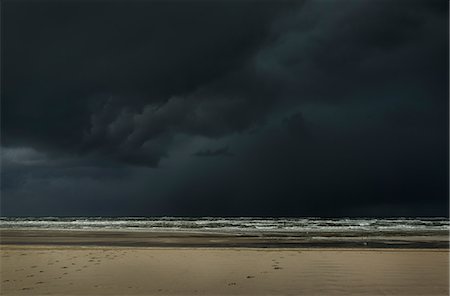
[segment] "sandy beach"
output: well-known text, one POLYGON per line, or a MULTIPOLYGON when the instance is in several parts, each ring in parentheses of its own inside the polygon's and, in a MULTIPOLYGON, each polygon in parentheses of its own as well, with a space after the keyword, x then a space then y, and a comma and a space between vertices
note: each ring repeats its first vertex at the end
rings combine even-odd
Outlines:
POLYGON ((36 240, 28 232, 29 236, 22 236, 22 243, 12 244, 11 237, 1 247, 1 295, 448 295, 449 257, 447 248, 418 249, 386 248, 303 248, 296 247, 282 248, 224 247, 164 247, 120 246, 121 236, 108 235, 110 244, 102 246, 89 245, 80 240, 78 245, 68 244, 24 244, 36 240))

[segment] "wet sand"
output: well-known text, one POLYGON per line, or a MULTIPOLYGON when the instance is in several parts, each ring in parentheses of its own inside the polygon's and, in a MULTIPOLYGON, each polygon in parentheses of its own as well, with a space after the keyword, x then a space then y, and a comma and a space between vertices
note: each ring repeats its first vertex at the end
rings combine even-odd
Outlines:
POLYGON ((0 243, 4 245, 42 245, 65 246, 110 246, 133 247, 225 247, 254 248, 307 248, 311 247, 336 248, 410 248, 418 249, 435 248, 449 248, 449 233, 445 231, 430 233, 390 233, 381 237, 379 233, 357 233, 353 232, 345 233, 323 232, 317 233, 267 232, 248 232, 240 233, 224 232, 220 233, 202 232, 174 232, 154 231, 150 232, 138 231, 111 231, 47 230, 8 230, 2 229, 0 233, 0 243))
MULTIPOLYGON (((251 247, 258 238, 242 237, 243 241, 232 239, 228 236, 199 234, 168 235, 164 234, 131 234, 127 235, 108 232, 102 234, 89 232, 46 233, 38 231, 9 234, 2 232, 0 270, 0 295, 449 295, 449 248, 430 248, 426 249, 408 248, 389 248, 384 245, 380 248, 299 247, 295 244, 280 248, 270 243, 264 247, 251 247), (153 244, 155 240, 164 247, 140 246, 137 242, 153 244), (207 241, 209 247, 198 247, 207 241), (222 247, 233 242, 234 247, 222 247)), ((432 241, 442 241, 435 237, 432 241)))

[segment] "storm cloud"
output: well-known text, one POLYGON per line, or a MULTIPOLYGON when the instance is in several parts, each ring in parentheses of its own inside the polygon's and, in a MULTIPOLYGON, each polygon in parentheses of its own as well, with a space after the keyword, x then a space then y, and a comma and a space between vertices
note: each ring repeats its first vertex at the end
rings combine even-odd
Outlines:
POLYGON ((448 215, 448 1, 442 1, 167 1, 9 1, 2 6, 2 95, 1 121, 2 159, 2 215, 256 215, 281 216, 448 215))

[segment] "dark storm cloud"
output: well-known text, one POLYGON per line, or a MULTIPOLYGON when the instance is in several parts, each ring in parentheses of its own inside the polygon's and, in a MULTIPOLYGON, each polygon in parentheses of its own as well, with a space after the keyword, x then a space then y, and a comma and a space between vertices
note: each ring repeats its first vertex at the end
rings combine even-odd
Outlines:
POLYGON ((291 2, 198 2, 43 2, 7 1, 4 11, 4 81, 4 103, 2 140, 6 145, 29 144, 47 149, 92 151, 108 149, 113 157, 126 160, 144 157, 143 165, 155 166, 166 152, 164 147, 171 136, 167 130, 189 121, 188 132, 211 134, 228 132, 248 125, 245 113, 235 125, 228 126, 230 119, 225 117, 222 123, 212 120, 211 124, 205 122, 221 106, 234 113, 244 99, 237 93, 235 98, 216 98, 219 94, 202 90, 232 72, 238 72, 266 41, 272 20, 283 11, 299 4, 291 2), (112 139, 105 142, 99 129, 113 122, 121 129, 112 131, 112 139), (168 114, 156 115, 161 119, 153 127, 141 126, 150 124, 146 118, 153 116, 155 108, 168 114), (146 140, 157 142, 154 148, 139 150, 146 140), (206 99, 198 98, 191 93, 205 93, 206 99), (109 99, 110 95, 121 98, 112 103, 109 99), (197 107, 197 100, 205 100, 197 107), (200 117, 186 119, 186 115, 200 117), (131 124, 128 119, 138 121, 131 124), (163 143, 156 139, 161 136, 163 143), (88 141, 84 143, 86 132, 88 141))
POLYGON ((432 100, 446 98, 444 85, 448 76, 446 67, 441 66, 448 61, 447 46, 448 34, 446 10, 447 4, 443 1, 431 1, 427 3, 419 1, 328 1, 308 1, 301 9, 294 12, 290 18, 286 18, 276 23, 274 30, 282 32, 278 43, 260 52, 259 67, 281 85, 284 93, 297 99, 301 95, 303 99, 326 101, 337 103, 343 100, 354 99, 354 94, 360 95, 360 99, 364 99, 369 90, 376 92, 383 88, 393 92, 399 88, 404 92, 405 84, 416 83, 419 91, 424 91, 432 100))
POLYGON ((65 214, 194 215, 393 215, 448 215, 448 1, 356 1, 215 1, 207 2, 187 1, 151 2, 7 1, 2 8, 2 145, 7 148, 2 153, 3 206, 11 213, 22 213, 20 204, 33 203, 38 214, 57 212, 65 214), (51 206, 61 195, 69 201, 51 206), (63 188, 78 189, 81 199, 63 188), (45 196, 41 203, 32 196, 45 196), (235 157, 191 157, 196 156, 231 156, 235 157))
POLYGON ((283 119, 283 124, 286 129, 291 136, 305 142, 307 136, 308 137, 309 136, 309 132, 307 127, 303 116, 301 112, 298 112, 288 117, 283 119))
POLYGON ((193 154, 193 156, 202 157, 208 157, 227 156, 234 156, 234 154, 230 151, 228 146, 224 146, 226 147, 223 147, 215 149, 206 149, 198 151, 193 154))
MULTIPOLYGON (((404 68, 416 65, 412 72, 441 70, 440 64, 446 57, 443 26, 437 26, 443 17, 438 3, 426 4, 419 2, 363 2, 349 1, 344 4, 335 2, 307 2, 304 6, 299 2, 208 2, 112 2, 10 2, 6 3, 5 30, 4 105, 2 141, 7 145, 23 144, 65 151, 97 154, 140 165, 157 166, 162 157, 167 156, 174 134, 181 133, 218 137, 235 132, 240 132, 262 123, 275 106, 287 100, 340 100, 370 88, 379 88, 381 74, 384 87, 395 74, 407 84, 430 77, 412 77, 404 68), (415 50, 429 55, 429 59, 417 60, 415 50), (394 66, 389 56, 399 59, 394 66), (429 41, 443 43, 427 45, 429 41)), ((427 94, 437 88, 429 87, 427 94)))

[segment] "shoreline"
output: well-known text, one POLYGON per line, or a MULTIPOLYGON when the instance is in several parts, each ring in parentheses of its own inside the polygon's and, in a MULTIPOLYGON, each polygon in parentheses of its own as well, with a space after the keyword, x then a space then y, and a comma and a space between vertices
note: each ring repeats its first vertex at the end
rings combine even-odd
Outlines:
POLYGON ((449 249, 449 234, 444 232, 438 235, 434 233, 426 235, 422 233, 373 233, 371 235, 352 233, 347 234, 343 233, 282 233, 276 232, 246 233, 190 232, 184 231, 180 232, 154 231, 120 231, 110 230, 104 231, 80 230, 22 230, 0 229, 0 245, 37 245, 60 246, 141 247, 178 247, 229 248, 329 248, 394 249, 398 248, 409 249, 449 249))
POLYGON ((25 250, 34 251, 44 250, 65 251, 96 250, 105 252, 106 251, 122 250, 129 251, 137 250, 138 251, 175 251, 179 250, 218 251, 234 251, 238 252, 243 251, 251 251, 270 252, 274 253, 287 251, 285 252, 337 252, 342 253, 349 252, 367 253, 376 252, 381 253, 385 252, 392 253, 418 253, 447 253, 450 260, 450 250, 446 248, 357 248, 346 247, 340 248, 326 248, 317 247, 305 248, 301 247, 283 248, 239 247, 166 247, 146 247, 112 246, 88 246, 66 245, 36 245, 16 244, 4 245, 0 244, 0 253, 6 251, 27 251, 25 250))

